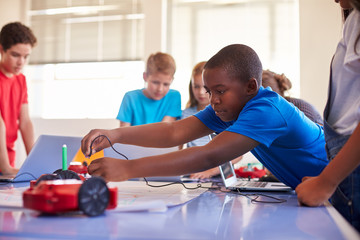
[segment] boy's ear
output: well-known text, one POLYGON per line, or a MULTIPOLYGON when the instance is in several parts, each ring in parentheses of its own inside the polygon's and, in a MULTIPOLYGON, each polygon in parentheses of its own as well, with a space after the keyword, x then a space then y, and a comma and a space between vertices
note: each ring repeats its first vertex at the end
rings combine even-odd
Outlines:
POLYGON ((255 78, 251 78, 248 82, 247 87, 247 91, 249 95, 256 94, 259 88, 259 86, 257 80, 255 78))
POLYGON ((145 72, 143 72, 143 78, 146 83, 147 81, 147 73, 145 72))

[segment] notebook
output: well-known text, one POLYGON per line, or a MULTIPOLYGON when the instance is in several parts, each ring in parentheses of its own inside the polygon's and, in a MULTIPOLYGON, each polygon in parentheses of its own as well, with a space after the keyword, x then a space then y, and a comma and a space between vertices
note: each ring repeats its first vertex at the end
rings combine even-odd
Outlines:
POLYGON ((52 135, 40 135, 29 154, 20 168, 18 173, 14 176, 0 176, 0 181, 5 182, 26 182, 31 180, 35 180, 43 174, 53 173, 56 170, 62 168, 62 147, 65 143, 67 146, 67 161, 69 165, 72 160, 80 147, 81 143, 81 137, 58 136, 52 135))
POLYGON ((222 179, 224 184, 227 189, 243 191, 292 191, 291 187, 279 182, 263 182, 251 180, 245 179, 247 180, 238 179, 236 176, 233 166, 231 162, 227 162, 219 166, 220 171, 222 179))

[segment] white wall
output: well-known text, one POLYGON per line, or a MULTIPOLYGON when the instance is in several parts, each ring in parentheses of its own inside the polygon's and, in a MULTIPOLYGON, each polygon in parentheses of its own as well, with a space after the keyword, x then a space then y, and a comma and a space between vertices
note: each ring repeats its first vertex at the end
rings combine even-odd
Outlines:
POLYGON ((119 127, 119 121, 115 119, 46 119, 36 118, 32 119, 35 127, 35 138, 42 134, 58 135, 71 136, 78 136, 82 137, 86 135, 90 130, 98 128, 105 129, 111 129, 119 127))
POLYGON ((333 54, 334 54, 337 44, 341 37, 342 24, 340 6, 333 1, 325 0, 299 0, 300 45, 300 93, 302 98, 310 102, 322 113, 326 104, 329 76, 330 62, 333 54))
POLYGON ((26 13, 29 5, 29 0, 0 0, 0 7, 1 11, 0 18, 0 25, 1 27, 6 24, 10 22, 16 21, 20 21, 26 24, 27 26, 28 22, 28 18, 26 13))
POLYGON ((145 20, 145 40, 144 53, 145 59, 151 54, 159 51, 166 52, 166 34, 165 36, 166 28, 166 21, 163 21, 163 19, 166 15, 166 10, 165 8, 166 4, 166 0, 147 0, 143 2, 144 6, 144 13, 146 17, 145 20))

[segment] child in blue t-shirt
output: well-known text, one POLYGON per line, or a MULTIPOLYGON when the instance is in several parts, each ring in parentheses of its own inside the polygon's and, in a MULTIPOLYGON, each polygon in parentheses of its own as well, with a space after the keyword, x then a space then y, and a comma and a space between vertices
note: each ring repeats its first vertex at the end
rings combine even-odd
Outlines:
POLYGON ((117 117, 120 122, 120 127, 140 125, 145 124, 159 122, 171 122, 181 117, 181 97, 179 92, 170 88, 176 68, 174 59, 169 54, 158 52, 149 56, 146 65, 146 70, 143 74, 143 78, 146 84, 145 88, 127 92, 123 98, 117 117))
MULTIPOLYGON (((208 105, 210 104, 210 101, 202 80, 202 74, 206 61, 203 61, 196 64, 193 69, 192 72, 189 87, 189 100, 187 104, 185 109, 183 110, 181 119, 191 116, 204 109, 208 105)), ((203 171, 191 174, 189 178, 198 179, 207 179, 220 174, 220 171, 218 167, 215 167, 210 169, 203 171)), ((210 136, 205 136, 187 143, 186 147, 202 146, 206 144, 210 141, 210 136)), ((238 162, 242 159, 242 155, 231 162, 234 164, 238 162)))
POLYGON ((286 100, 273 91, 261 87, 262 73, 262 64, 256 52, 246 45, 234 44, 223 48, 206 63, 203 73, 204 86, 210 98, 210 105, 193 116, 170 123, 157 123, 110 130, 93 130, 83 138, 81 148, 86 157, 93 153, 109 146, 109 142, 103 135, 107 136, 112 144, 117 143, 131 144, 149 147, 166 147, 177 146, 193 140, 216 132, 217 136, 206 145, 188 148, 170 153, 128 161, 105 157, 93 161, 88 168, 90 174, 104 177, 106 181, 122 181, 131 178, 152 176, 177 175, 192 173, 206 170, 222 164, 250 151, 280 180, 294 189, 304 176, 316 176, 327 166, 328 162, 324 148, 325 141, 322 127, 308 119, 304 114, 286 100))

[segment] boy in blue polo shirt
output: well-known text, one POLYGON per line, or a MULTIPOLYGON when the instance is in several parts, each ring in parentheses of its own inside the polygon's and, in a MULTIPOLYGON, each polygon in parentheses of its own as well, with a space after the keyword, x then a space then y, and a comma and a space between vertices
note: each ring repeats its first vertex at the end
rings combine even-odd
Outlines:
POLYGON ((141 125, 144 124, 159 122, 171 122, 181 117, 181 97, 179 92, 169 88, 173 80, 176 67, 173 57, 165 53, 158 52, 150 55, 146 64, 146 69, 143 76, 146 86, 145 88, 127 92, 123 98, 117 117, 120 122, 120 127, 141 125))
POLYGON ((214 139, 204 146, 193 147, 162 155, 154 156, 128 161, 104 157, 93 161, 88 168, 90 174, 104 177, 108 181, 122 181, 130 178, 151 176, 178 175, 202 171, 214 167, 231 160, 250 151, 279 179, 286 184, 294 188, 299 184, 304 176, 317 176, 328 163, 324 147, 324 137, 322 127, 308 119, 304 114, 286 100, 270 89, 261 87, 262 71, 262 64, 254 50, 247 46, 239 44, 234 44, 223 48, 206 63, 203 73, 204 86, 210 96, 210 105, 195 115, 172 123, 159 123, 109 130, 92 130, 82 141, 82 150, 86 157, 110 145, 104 135, 108 137, 112 144, 117 142, 127 144, 134 144, 149 147, 165 147, 176 146, 215 132, 219 134, 214 139))

